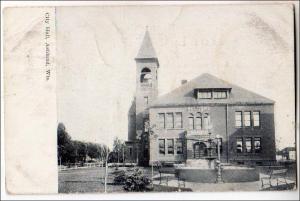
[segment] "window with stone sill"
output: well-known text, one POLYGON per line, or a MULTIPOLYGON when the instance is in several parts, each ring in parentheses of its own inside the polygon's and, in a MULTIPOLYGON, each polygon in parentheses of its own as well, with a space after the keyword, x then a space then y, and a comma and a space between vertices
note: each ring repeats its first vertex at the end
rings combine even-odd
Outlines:
POLYGON ((242 127, 242 112, 240 111, 236 111, 235 114, 235 126, 238 127, 242 127))
POLYGON ((183 139, 179 138, 177 139, 176 140, 176 153, 179 154, 183 154, 183 139))
POLYGON ((168 154, 174 154, 174 139, 167 139, 167 144, 168 154))
POLYGON ((254 140, 254 152, 257 153, 261 153, 261 138, 257 137, 255 137, 254 140))
POLYGON ((251 112, 249 111, 245 111, 244 114, 244 126, 246 127, 250 127, 251 125, 251 112))
POLYGON ((165 128, 165 114, 163 113, 159 113, 158 116, 158 128, 162 129, 165 128))
POLYGON ((245 142, 246 144, 246 153, 252 153, 252 138, 246 138, 245 142))
POLYGON ((243 139, 241 138, 237 138, 236 141, 236 152, 239 153, 243 153, 243 139))
POLYGON ((165 139, 159 139, 159 154, 165 155, 165 139))
POLYGON ((167 113, 166 116, 167 114, 166 119, 166 128, 169 129, 174 128, 174 117, 173 113, 167 113))
POLYGON ((176 112, 175 115, 175 128, 182 128, 182 113, 180 112, 176 112))
POLYGON ((193 130, 194 128, 194 118, 191 114, 191 117, 190 115, 188 119, 189 121, 189 130, 193 130))
POLYGON ((258 111, 254 111, 253 114, 253 126, 255 127, 259 127, 260 125, 260 112, 258 111))
POLYGON ((197 130, 201 130, 202 128, 202 117, 201 113, 197 113, 195 120, 195 129, 197 130))
POLYGON ((203 119, 203 128, 204 130, 209 129, 210 123, 210 119, 209 114, 205 113, 207 114, 204 114, 203 119))

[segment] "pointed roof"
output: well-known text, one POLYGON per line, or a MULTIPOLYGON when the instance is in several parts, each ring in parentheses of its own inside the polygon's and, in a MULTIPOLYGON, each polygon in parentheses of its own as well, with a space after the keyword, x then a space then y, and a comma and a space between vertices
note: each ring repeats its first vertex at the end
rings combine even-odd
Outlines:
POLYGON ((156 53, 152 44, 149 32, 150 31, 146 30, 144 38, 142 44, 136 57, 136 59, 142 59, 153 58, 157 58, 156 53))
POLYGON ((152 103, 150 107, 159 107, 178 106, 182 106, 208 104, 274 104, 274 101, 260 95, 237 86, 229 83, 216 77, 209 74, 203 74, 185 84, 182 85, 169 93, 159 97, 152 103), (194 89, 229 89, 230 93, 229 97, 225 99, 196 99, 194 96, 194 89))

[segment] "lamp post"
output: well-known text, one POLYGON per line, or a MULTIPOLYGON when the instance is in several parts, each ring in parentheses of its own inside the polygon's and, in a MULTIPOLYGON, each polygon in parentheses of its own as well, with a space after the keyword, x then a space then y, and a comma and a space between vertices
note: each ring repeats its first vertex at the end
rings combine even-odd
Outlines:
POLYGON ((218 135, 216 136, 217 142, 217 152, 218 156, 217 165, 218 170, 217 173, 216 183, 223 183, 222 174, 221 163, 220 144, 221 137, 218 135))
MULTIPOLYGON (((153 136, 154 135, 154 131, 153 131, 156 126, 155 124, 151 125, 153 126, 151 127, 149 122, 148 122, 146 130, 147 128, 148 132, 148 136, 149 136, 148 138, 149 146, 148 150, 150 150, 150 136, 153 136)), ((154 170, 154 169, 153 165, 154 161, 152 161, 151 166, 151 182, 152 180, 151 185, 153 190, 154 183, 153 185, 154 170)))
POLYGON ((122 147, 122 153, 123 163, 123 167, 125 167, 125 159, 124 148, 124 144, 122 147))
POLYGON ((136 153, 137 151, 136 157, 137 155, 136 161, 136 165, 138 165, 139 161, 139 144, 141 139, 142 131, 140 130, 137 131, 137 135, 136 140, 137 138, 136 147, 136 153))
POLYGON ((105 187, 104 192, 107 193, 107 183, 108 169, 108 159, 110 154, 114 152, 108 152, 106 156, 105 167, 105 186, 104 184, 105 187))

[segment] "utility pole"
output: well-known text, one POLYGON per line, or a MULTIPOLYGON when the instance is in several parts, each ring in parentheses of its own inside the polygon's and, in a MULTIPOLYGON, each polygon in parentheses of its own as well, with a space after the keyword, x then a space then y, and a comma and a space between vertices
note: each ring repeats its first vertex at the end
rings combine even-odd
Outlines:
POLYGON ((61 164, 61 155, 59 158, 60 163, 59 170, 61 170, 62 169, 61 164))
POLYGON ((125 166, 125 162, 124 151, 124 146, 122 146, 122 150, 123 158, 123 166, 125 166))
POLYGON ((221 138, 218 134, 216 137, 217 141, 217 148, 218 158, 218 162, 217 166, 218 164, 218 169, 216 182, 219 183, 223 183, 221 166, 221 161, 220 146, 221 138))
POLYGON ((108 170, 108 158, 110 153, 111 153, 113 152, 108 152, 107 150, 107 153, 105 163, 105 181, 104 188, 105 186, 104 192, 107 193, 107 184, 108 170))
POLYGON ((153 163, 155 162, 152 162, 151 167, 152 167, 151 171, 152 177, 152 183, 151 181, 152 185, 152 190, 154 186, 153 183, 153 174, 154 176, 153 163))
POLYGON ((138 154, 139 156, 138 151, 139 151, 138 148, 138 142, 136 146, 137 146, 137 147, 136 151, 137 149, 136 153, 137 152, 136 165, 138 166, 139 159, 138 154))

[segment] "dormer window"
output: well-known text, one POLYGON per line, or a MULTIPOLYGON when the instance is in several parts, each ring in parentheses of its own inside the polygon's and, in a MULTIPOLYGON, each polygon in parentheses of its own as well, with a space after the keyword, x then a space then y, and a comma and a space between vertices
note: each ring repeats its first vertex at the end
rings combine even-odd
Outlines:
POLYGON ((213 91, 213 97, 216 99, 226 99, 227 97, 227 91, 215 90, 217 91, 213 91))
POLYGON ((195 97, 198 99, 226 99, 228 96, 229 90, 227 89, 220 89, 222 88, 214 89, 215 88, 209 89, 199 88, 194 90, 195 97))
POLYGON ((207 90, 203 90, 202 92, 202 90, 198 90, 198 91, 197 95, 198 99, 211 99, 212 97, 212 92, 208 90, 207 92, 207 90))

